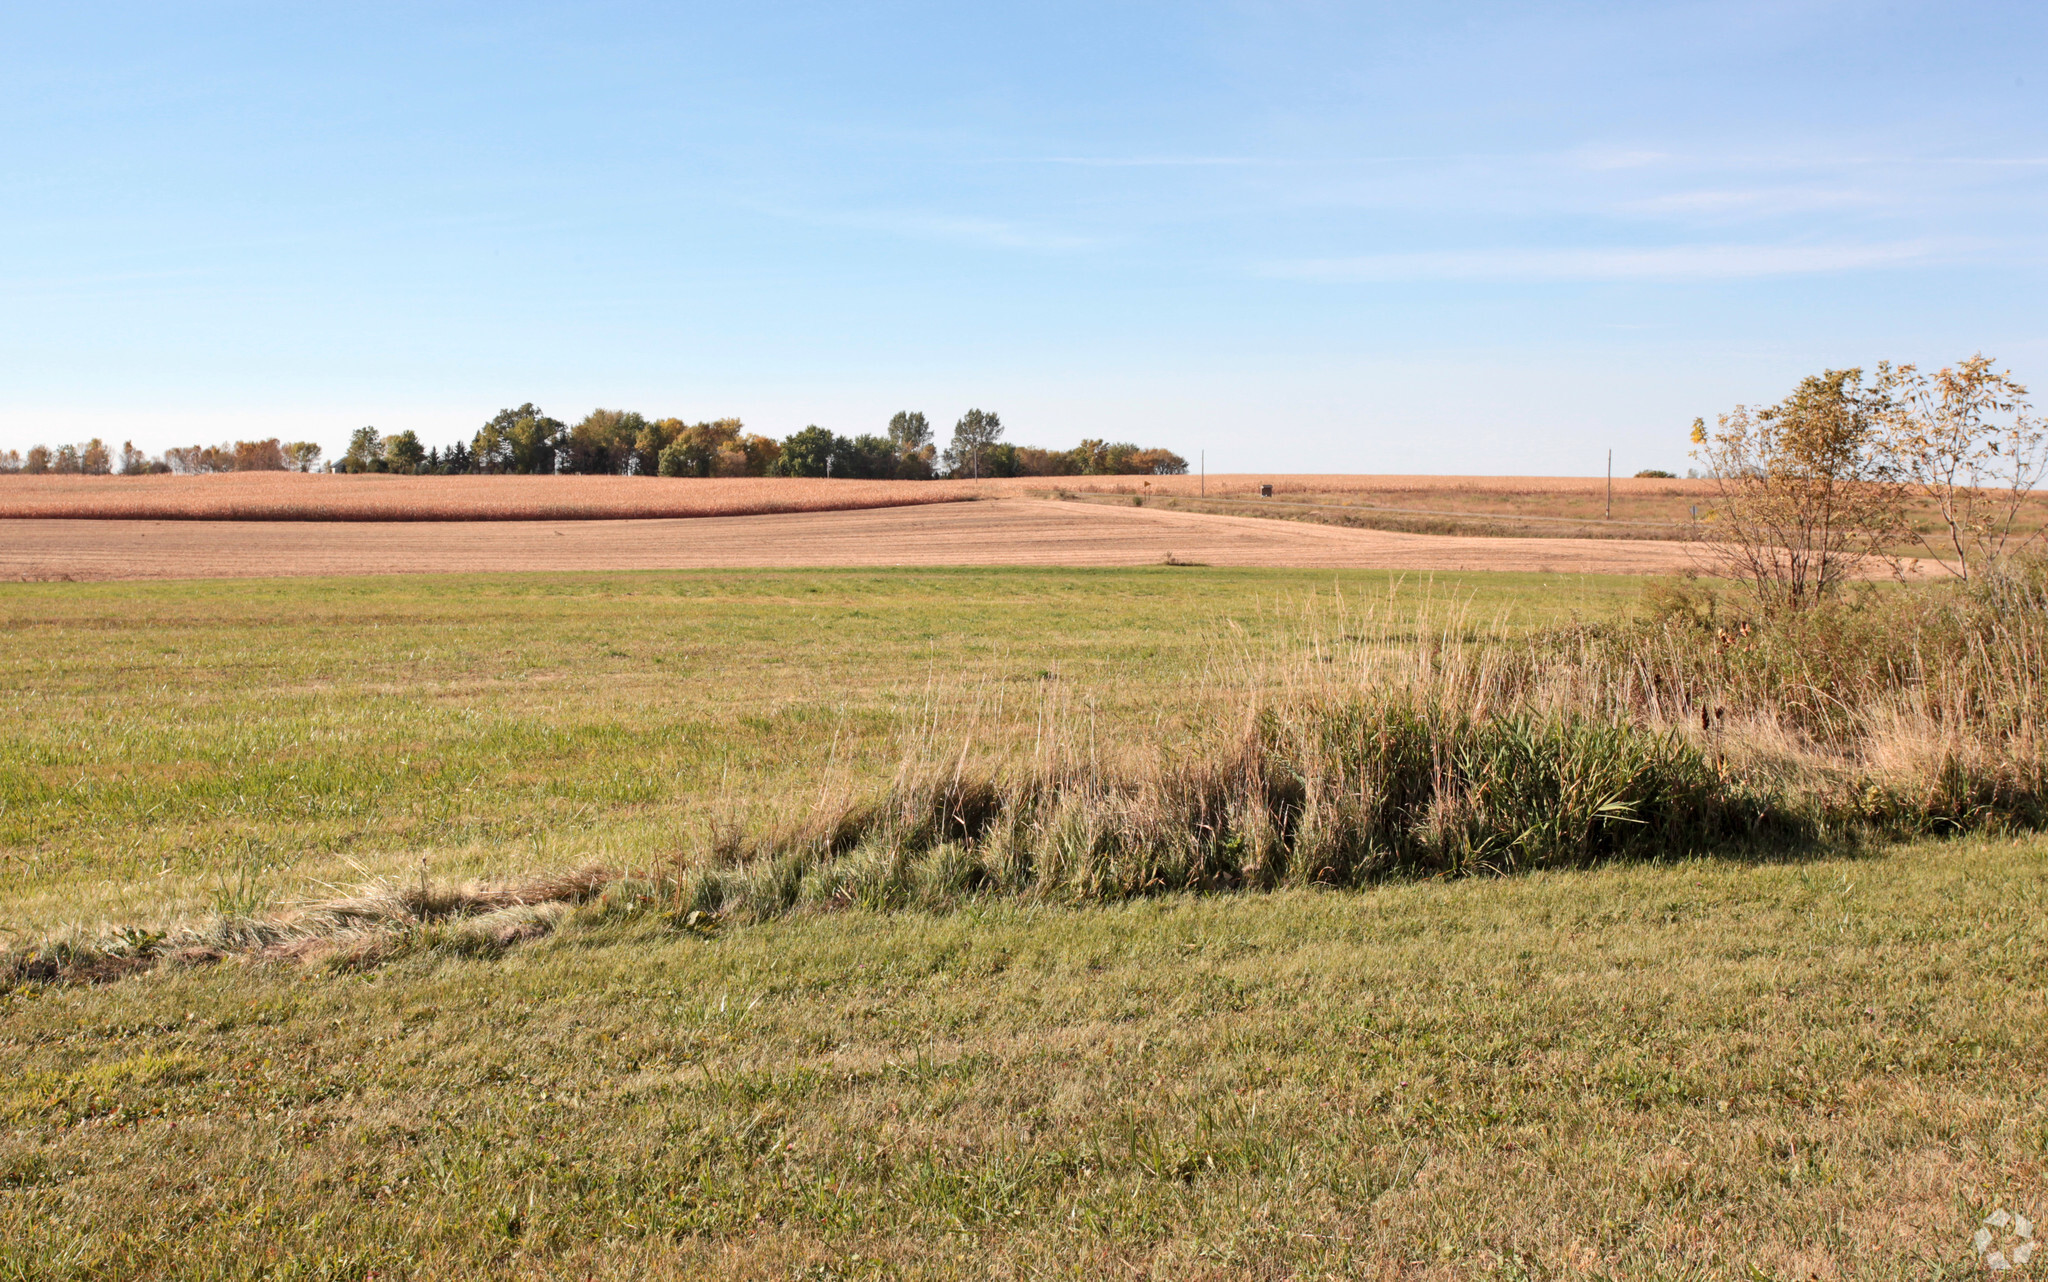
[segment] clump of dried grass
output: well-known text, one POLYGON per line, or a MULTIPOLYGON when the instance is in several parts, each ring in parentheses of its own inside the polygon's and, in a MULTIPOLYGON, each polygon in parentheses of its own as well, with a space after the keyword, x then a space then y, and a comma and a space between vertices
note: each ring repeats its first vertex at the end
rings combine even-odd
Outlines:
POLYGON ((1853 593, 1811 610, 1763 618, 1736 613, 1696 585, 1672 585, 1652 592, 1646 616, 1632 623, 1575 629, 1561 643, 1587 671, 1612 676, 1608 715, 1643 720, 1702 721, 1699 735, 1728 754, 1773 761, 1799 776, 1797 787, 1839 820, 1919 831, 1991 825, 2039 826, 2048 820, 2048 759, 2042 734, 2048 701, 2048 570, 2021 564, 1967 586, 1853 593))
POLYGON ((1380 878, 1586 866, 1616 860, 1797 848, 1818 842, 2048 824, 2048 767, 2041 730, 2048 699, 2048 579, 2018 575, 1967 592, 1917 591, 1874 595, 1821 612, 1773 620, 1726 617, 1695 589, 1666 590, 1638 620, 1525 634, 1472 623, 1455 610, 1400 619, 1348 606, 1311 617, 1291 662, 1245 661, 1232 690, 1208 692, 1216 731, 1195 745, 1104 748, 1072 713, 1051 715, 1028 760, 930 752, 946 735, 925 735, 890 788, 723 845, 720 858, 681 868, 677 907, 709 917, 757 917, 832 905, 939 907, 987 893, 1092 901, 1165 891, 1363 884, 1380 878))
POLYGON ((1060 902, 1100 901, 1170 891, 1264 890, 1285 886, 1356 886, 1387 878, 1588 866, 1615 859, 1676 856, 1760 841, 1809 838, 1813 820, 1741 770, 1716 768, 1700 745, 1681 732, 1519 707, 1488 714, 1410 689, 1366 693, 1292 692, 1243 709, 1236 729, 1190 751, 1085 752, 1071 739, 1033 763, 938 763, 903 773, 885 793, 766 831, 741 853, 681 866, 676 911, 718 918, 762 918, 808 907, 942 908, 974 896, 1006 894, 1060 902))
POLYGON ((162 932, 126 927, 96 932, 74 931, 0 953, 0 991, 33 984, 106 982, 167 964, 191 966, 231 960, 327 965, 358 970, 421 951, 486 956, 549 934, 575 907, 597 901, 621 878, 611 870, 593 866, 534 877, 507 885, 436 883, 425 877, 411 881, 377 880, 340 897, 306 902, 271 914, 217 913, 203 922, 162 932))

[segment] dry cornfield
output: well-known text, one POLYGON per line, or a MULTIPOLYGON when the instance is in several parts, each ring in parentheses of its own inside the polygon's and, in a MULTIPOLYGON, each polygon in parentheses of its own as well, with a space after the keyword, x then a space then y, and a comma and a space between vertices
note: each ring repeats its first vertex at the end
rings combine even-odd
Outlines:
POLYGON ((601 476, 401 476, 254 472, 191 476, 13 476, 0 478, 0 517, 133 520, 412 521, 603 520, 746 515, 873 508, 953 501, 972 496, 972 488, 953 482, 838 481, 794 478, 681 479, 601 476))
POLYGON ((1689 545, 1671 541, 1437 536, 1254 518, 1252 514, 1185 513, 1113 502, 1050 502, 1020 498, 896 508, 646 520, 295 522, 19 519, 0 526, 0 580, 83 580, 709 568, 1022 565, 1081 567, 1160 565, 1437 570, 1488 569, 1571 573, 1680 574, 1701 564, 1689 545))
MULTIPOLYGON (((1025 477, 971 481, 864 481, 803 478, 668 478, 597 476, 401 476, 260 472, 191 476, 0 476, 0 518, 371 521, 548 520, 667 518, 864 509, 1060 491, 1136 496, 1246 498, 1270 484, 1276 498, 1395 495, 1482 500, 1565 499, 1580 505, 1603 502, 1606 483, 1599 478, 1504 478, 1409 476, 1274 475, 1025 477)), ((1652 499, 1702 501, 1710 481, 1616 479, 1616 497, 1628 503, 1652 499)))

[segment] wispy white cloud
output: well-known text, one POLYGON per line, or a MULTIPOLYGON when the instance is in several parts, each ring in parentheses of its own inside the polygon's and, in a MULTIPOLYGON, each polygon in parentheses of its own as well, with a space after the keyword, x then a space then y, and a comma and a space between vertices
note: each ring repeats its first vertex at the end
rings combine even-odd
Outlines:
POLYGON ((1955 243, 1903 241, 1872 244, 1795 245, 1692 245, 1633 248, 1558 248, 1461 250, 1387 253, 1334 258, 1285 260, 1266 264, 1261 274, 1283 278, 1345 282, 1418 281, 1518 281, 1523 282, 1672 281, 1732 279, 1804 275, 1927 265, 1962 258, 1969 248, 1955 243))

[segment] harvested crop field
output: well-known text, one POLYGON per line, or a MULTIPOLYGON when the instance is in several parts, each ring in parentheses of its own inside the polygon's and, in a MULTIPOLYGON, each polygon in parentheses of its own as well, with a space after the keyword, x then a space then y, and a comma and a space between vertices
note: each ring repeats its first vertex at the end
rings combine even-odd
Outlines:
POLYGON ((1173 563, 1258 567, 1524 571, 1635 574, 1680 573, 1696 565, 1689 546, 1666 541, 1456 537, 1406 534, 1102 504, 1001 499, 909 508, 658 520, 502 522, 309 522, 8 520, 0 523, 0 580, 145 579, 509 571, 990 565, 1104 567, 1173 563))
POLYGON ((650 519, 858 509, 949 502, 973 496, 972 482, 844 481, 797 478, 665 478, 605 476, 415 476, 250 472, 189 476, 0 476, 0 518, 233 521, 396 522, 650 519))
MULTIPOLYGON (((1261 486, 1271 486, 1276 498, 1311 494, 1404 495, 1418 501, 1457 495, 1587 498, 1604 498, 1610 481, 1603 477, 1484 476, 1418 474, 1217 474, 1206 476, 1094 476, 1003 479, 980 484, 1006 487, 1055 488, 1096 492, 1162 494, 1178 496, 1240 497, 1257 494, 1261 486)), ((1696 502, 1715 492, 1711 479, 1615 477, 1611 482, 1615 499, 1692 496, 1696 502)))
MULTIPOLYGON (((0 476, 0 518, 334 521, 601 520, 670 518, 857 509, 949 502, 967 498, 1070 492, 1233 499, 1256 497, 1262 485, 1271 485, 1277 498, 1335 495, 1440 504, 1448 496, 1497 508, 1525 500, 1585 507, 1605 495, 1599 478, 1509 478, 1270 475, 1031 477, 970 481, 865 481, 788 478, 665 478, 605 476, 403 476, 256 472, 190 476, 0 476)), ((1616 498, 1628 503, 1700 501, 1708 481, 1616 480, 1616 498)))

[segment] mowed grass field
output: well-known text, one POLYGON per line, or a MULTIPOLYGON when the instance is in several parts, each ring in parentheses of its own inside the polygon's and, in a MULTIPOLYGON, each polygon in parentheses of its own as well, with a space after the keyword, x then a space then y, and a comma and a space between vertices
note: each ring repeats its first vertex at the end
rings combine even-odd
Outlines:
MULTIPOLYGON (((103 985, 21 985, 0 996, 0 1277, 1961 1277, 1982 1270, 1969 1238, 1988 1211, 2048 1207, 2046 846, 2036 838, 1972 838, 1756 863, 1725 859, 1321 892, 1162 897, 1093 908, 989 899, 950 913, 811 912, 768 923, 679 926, 656 907, 577 917, 547 938, 489 957, 428 949, 361 973, 277 963, 168 967, 103 985)), ((1270 659, 1311 644, 1335 594, 1524 625, 1633 609, 1634 579, 1160 569, 670 573, 1 586, 0 923, 23 938, 261 910, 374 877, 460 879, 688 857, 719 816, 788 814, 887 780, 912 744, 1024 744, 1049 721, 1112 746, 1191 735, 1270 659)))
POLYGON ((1476 621, 1538 622, 1628 607, 1640 584, 1622 578, 1155 569, 718 572, 2 585, 0 841, 10 882, 5 920, 15 928, 205 909, 224 873, 344 881, 354 872, 416 875, 423 856, 436 876, 501 875, 592 860, 631 865, 671 857, 726 805, 801 812, 824 790, 886 780, 922 726, 987 743, 1034 734, 1048 705, 1093 724, 1105 742, 1177 732, 1244 680, 1245 658, 1302 642, 1302 621, 1339 596, 1460 608, 1476 621))

